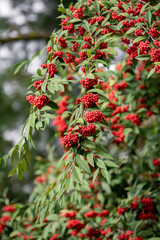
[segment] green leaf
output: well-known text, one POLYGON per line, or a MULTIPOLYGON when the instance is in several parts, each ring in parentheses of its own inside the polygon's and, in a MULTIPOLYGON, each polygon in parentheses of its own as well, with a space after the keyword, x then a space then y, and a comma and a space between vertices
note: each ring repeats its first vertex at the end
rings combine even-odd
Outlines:
POLYGON ((154 238, 150 238, 147 240, 160 240, 160 237, 152 237, 154 238))
MULTIPOLYGON (((149 236, 147 237, 152 236, 153 236, 153 232, 149 231, 144 231, 146 230, 138 232, 138 236, 144 237, 149 236)), ((148 238, 148 240, 149 240, 149 239, 148 238)), ((152 240, 153 240, 153 239, 152 238, 152 240)))
POLYGON ((94 167, 94 161, 93 154, 91 153, 87 153, 87 160, 92 167, 94 167))
POLYGON ((57 110, 58 109, 58 105, 54 102, 50 101, 49 102, 47 105, 49 106, 53 109, 57 110))
POLYGON ((19 213, 20 211, 20 209, 17 209, 13 214, 11 218, 10 224, 11 222, 11 225, 19 213))
POLYGON ((96 168, 98 169, 94 172, 93 179, 93 183, 94 183, 97 177, 99 172, 99 168, 96 168))
POLYGON ((82 24, 85 29, 89 32, 90 32, 90 28, 91 30, 90 25, 88 22, 89 21, 83 20, 83 24, 82 24))
POLYGON ((117 6, 118 2, 117 0, 116 0, 109 0, 112 4, 116 4, 117 6))
POLYGON ((138 60, 143 60, 141 61, 145 60, 149 60, 151 58, 148 56, 144 55, 140 55, 135 58, 138 60))
POLYGON ((101 169, 101 172, 104 177, 105 177, 108 182, 110 182, 110 178, 109 173, 107 169, 101 169))
POLYGON ((113 50, 115 49, 107 48, 109 49, 105 49, 101 51, 106 52, 112 55, 117 55, 117 51, 113 50))
POLYGON ((61 188, 58 192, 57 197, 58 200, 63 194, 65 190, 65 188, 61 188))
POLYGON ((46 46, 40 51, 39 56, 40 59, 42 57, 45 50, 46 50, 46 46))
POLYGON ((19 63, 18 66, 14 72, 14 75, 16 75, 21 69, 28 61, 29 60, 25 60, 25 61, 19 63))
MULTIPOLYGON (((88 58, 92 57, 91 56, 91 50, 89 49, 88 48, 87 53, 88 58)), ((94 78, 94 77, 93 76, 93 78, 94 78)))
POLYGON ((106 167, 103 161, 99 159, 96 159, 96 163, 98 167, 105 169, 106 169, 106 167))
POLYGON ((152 69, 151 69, 147 76, 147 79, 151 77, 155 72, 154 68, 152 69))
POLYGON ((65 91, 65 89, 63 85, 62 84, 58 84, 58 89, 63 92, 65 91))
POLYGON ((26 173, 27 169, 27 165, 25 159, 23 158, 21 163, 21 167, 24 173, 26 173))
POLYGON ((95 143, 90 140, 85 140, 81 142, 81 145, 86 148, 96 149, 95 148, 95 143))
POLYGON ((147 37, 143 36, 142 36, 135 38, 133 42, 133 44, 140 41, 145 39, 147 37))
POLYGON ((136 28, 134 27, 130 28, 126 33, 127 34, 129 34, 135 31, 136 28))
MULTIPOLYGON (((122 16, 128 17, 129 14, 125 12, 124 13, 120 13, 121 17, 122 16)), ((118 29, 118 28, 117 27, 117 29, 118 29)))
POLYGON ((128 5, 123 3, 122 6, 125 10, 128 10, 128 5))
POLYGON ((104 161, 105 165, 106 165, 110 167, 113 167, 118 168, 119 166, 115 163, 109 160, 106 160, 104 161))
POLYGON ((98 1, 96 0, 95 1, 93 4, 95 8, 95 9, 99 14, 100 10, 100 6, 98 1))
POLYGON ((18 230, 16 230, 12 231, 12 232, 9 236, 10 238, 17 237, 19 232, 18 230))
POLYGON ((90 74, 87 74, 86 78, 93 79, 94 79, 94 75, 92 73, 88 73, 90 74))
POLYGON ((142 8, 140 12, 140 15, 144 12, 145 8, 151 3, 149 2, 145 4, 142 8))
POLYGON ((78 167, 74 166, 73 170, 72 175, 74 181, 81 184, 82 182, 83 175, 78 167))
POLYGON ((62 118, 64 118, 68 117, 71 113, 70 111, 67 111, 63 112, 62 116, 61 114, 62 118))
POLYGON ((79 118, 77 121, 78 123, 83 124, 84 124, 84 122, 83 118, 79 118))
POLYGON ((21 181, 23 180, 22 169, 23 168, 19 165, 17 169, 17 173, 18 177, 21 181))
POLYGON ((106 159, 109 159, 114 160, 114 158, 109 154, 103 151, 104 152, 99 152, 95 154, 106 159))
POLYGON ((160 62, 154 62, 154 64, 160 66, 160 62))
POLYGON ((38 75, 41 76, 42 76, 41 71, 41 69, 38 69, 37 72, 38 75))
POLYGON ((0 163, 3 169, 4 168, 6 167, 6 162, 8 158, 8 154, 4 155, 1 159, 0 157, 0 163))
POLYGON ((62 7, 60 7, 59 6, 58 11, 64 13, 65 14, 66 13, 66 9, 62 7))
POLYGON ((16 172, 17 170, 17 166, 9 172, 8 177, 12 177, 16 172))
POLYGON ((85 161, 83 156, 79 154, 76 156, 76 163, 78 163, 79 167, 86 172, 90 174, 91 172, 90 168, 87 162, 88 161, 85 161))
POLYGON ((44 207, 40 213, 40 218, 39 216, 40 222, 41 225, 43 221, 47 214, 49 206, 45 206, 47 207, 44 207))
POLYGON ((103 94, 104 93, 103 90, 97 88, 93 88, 95 89, 92 89, 88 91, 87 92, 87 93, 94 92, 98 93, 99 94, 103 94))
POLYGON ((134 130, 131 128, 125 128, 123 132, 125 136, 125 141, 127 141, 128 135, 134 130))
POLYGON ((104 95, 103 94, 99 94, 99 97, 100 99, 106 101, 104 102, 109 102, 108 98, 104 95))
POLYGON ((26 148, 26 157, 28 161, 29 165, 31 162, 31 154, 29 148, 26 148))
POLYGON ((146 18, 149 24, 151 24, 152 20, 152 15, 150 11, 147 11, 146 14, 146 18))
POLYGON ((72 176, 70 176, 70 177, 66 179, 66 189, 68 193, 71 189, 73 181, 72 176))
POLYGON ((35 113, 34 111, 31 115, 30 113, 29 119, 29 123, 32 128, 34 128, 35 124, 35 120, 36 118, 35 113))

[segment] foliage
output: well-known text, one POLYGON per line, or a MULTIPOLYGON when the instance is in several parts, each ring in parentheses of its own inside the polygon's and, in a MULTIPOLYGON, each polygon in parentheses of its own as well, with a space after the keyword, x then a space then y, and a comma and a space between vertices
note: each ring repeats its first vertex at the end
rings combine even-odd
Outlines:
MULTIPOLYGON (((158 1, 151 2, 139 1, 128 1, 120 2, 116 0, 104 1, 79 0, 75 5, 66 10, 61 2, 59 9, 62 13, 61 30, 53 32, 47 47, 48 56, 46 61, 32 78, 34 90, 29 90, 27 98, 31 105, 30 115, 23 129, 23 136, 19 143, 5 156, 0 159, 3 167, 10 156, 15 167, 8 175, 12 177, 16 172, 21 181, 30 159, 30 145, 34 145, 32 137, 33 129, 38 131, 44 130, 52 118, 54 126, 58 126, 57 134, 64 149, 64 154, 57 164, 52 155, 49 156, 49 162, 38 167, 38 175, 43 174, 36 178, 37 185, 31 195, 29 204, 15 206, 11 224, 8 217, 6 228, 2 221, 2 230, 5 240, 11 231, 10 237, 17 237, 24 239, 114 239, 138 240, 147 239, 153 240, 160 238, 159 214, 160 210, 159 197, 159 168, 160 164, 159 155, 159 114, 160 102, 159 95, 160 51, 159 6, 158 1), (115 71, 111 70, 116 56, 120 50, 126 53, 122 61, 116 65, 115 71), (20 224, 20 231, 16 232, 18 220, 20 224), (41 167, 45 169, 48 167, 48 171, 41 172, 41 167), (37 224, 33 225, 36 216, 37 224)), ((20 66, 14 71, 18 72, 20 66)))

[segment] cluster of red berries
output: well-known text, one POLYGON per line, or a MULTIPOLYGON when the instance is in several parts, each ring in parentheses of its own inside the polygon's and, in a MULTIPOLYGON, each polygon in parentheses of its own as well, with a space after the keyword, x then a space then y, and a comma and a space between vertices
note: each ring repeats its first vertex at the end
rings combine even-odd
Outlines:
POLYGON ((156 65, 155 66, 155 72, 160 73, 160 66, 156 65))
POLYGON ((48 97, 44 95, 41 95, 37 97, 34 99, 34 106, 39 109, 40 109, 46 105, 47 105, 48 101, 49 103, 49 98, 48 97))
POLYGON ((26 98, 28 102, 29 100, 30 104, 34 104, 35 107, 39 109, 40 109, 44 106, 49 102, 49 98, 47 96, 43 95, 37 96, 39 97, 35 97, 32 95, 28 95, 26 98))
POLYGON ((119 113, 123 113, 128 111, 129 105, 125 105, 127 106, 120 106, 116 107, 112 114, 110 115, 113 116, 119 113))
POLYGON ((50 77, 55 77, 53 76, 57 73, 57 69, 53 63, 49 63, 48 66, 48 71, 47 72, 49 73, 50 77))
POLYGON ((135 36, 140 37, 138 36, 142 36, 143 32, 143 30, 137 29, 135 31, 135 36))
POLYGON ((75 42, 73 45, 73 51, 76 52, 78 51, 79 45, 79 44, 75 42))
POLYGON ((35 182, 41 184, 47 181, 47 175, 41 175, 39 177, 38 175, 35 179, 35 182))
POLYGON ((54 52, 52 56, 53 59, 57 57, 60 58, 64 57, 63 56, 63 51, 56 51, 58 52, 54 52))
POLYGON ((126 44, 129 45, 130 43, 130 39, 125 38, 121 38, 121 41, 126 44))
POLYGON ((88 58, 86 57, 88 57, 86 52, 80 51, 82 52, 77 53, 79 54, 81 60, 84 60, 88 58))
POLYGON ((126 212, 127 210, 127 208, 121 208, 119 205, 117 208, 117 213, 119 216, 126 212))
POLYGON ((104 58, 105 59, 106 58, 106 54, 99 49, 97 50, 96 51, 96 52, 94 56, 93 55, 93 59, 97 59, 104 58))
MULTIPOLYGON (((8 215, 3 215, 0 219, 0 236, 1 234, 7 225, 5 224, 11 220, 11 216, 7 214, 8 215)), ((3 206, 2 210, 4 211, 2 212, 7 212, 7 213, 11 212, 12 213, 16 211, 16 209, 13 205, 9 204, 11 205, 3 206)))
POLYGON ((85 113, 85 120, 89 123, 97 122, 101 122, 104 117, 103 113, 98 110, 94 111, 92 111, 85 113))
POLYGON ((128 49, 126 51, 130 56, 134 58, 138 56, 138 52, 137 48, 135 44, 132 45, 134 46, 132 46, 128 49))
POLYGON ((75 31, 73 24, 70 24, 66 26, 62 26, 63 30, 68 30, 69 33, 74 33, 75 31))
POLYGON ((33 104, 34 102, 35 97, 32 95, 28 95, 26 98, 26 100, 30 102, 30 104, 33 104))
POLYGON ((41 64, 42 69, 47 68, 47 64, 41 64))
POLYGON ((84 137, 89 136, 95 132, 96 128, 96 126, 94 124, 90 123, 87 127, 83 126, 80 126, 78 132, 84 137))
POLYGON ((108 46, 109 45, 105 42, 101 42, 99 46, 100 49, 106 49, 108 46))
POLYGON ((69 220, 67 223, 67 228, 70 229, 75 229, 80 231, 83 227, 84 228, 85 225, 81 223, 78 219, 73 219, 75 220, 69 220))
POLYGON ((154 62, 159 62, 160 60, 160 49, 152 48, 152 49, 149 53, 151 57, 151 61, 154 62))
POLYGON ((67 48, 68 44, 67 44, 66 40, 61 37, 59 39, 59 43, 58 44, 63 48, 67 48))
POLYGON ((83 87, 87 89, 89 89, 91 86, 96 85, 97 85, 98 81, 97 75, 96 77, 95 75, 94 79, 88 79, 90 78, 81 79, 80 81, 80 85, 81 83, 83 87))
POLYGON ((60 235, 57 233, 55 233, 52 237, 51 236, 49 240, 59 240, 58 236, 60 235))
POLYGON ((67 110, 66 106, 68 105, 67 99, 68 101, 68 96, 64 96, 61 101, 57 104, 59 109, 56 111, 57 114, 62 115, 64 111, 65 112, 67 110))
POLYGON ((83 13, 83 9, 81 8, 77 8, 76 10, 76 14, 75 12, 74 16, 76 19, 80 19, 83 18, 84 14, 83 13))
POLYGON ((144 42, 140 42, 138 46, 139 50, 140 50, 140 54, 145 55, 149 54, 148 53, 148 49, 149 51, 150 49, 149 41, 147 40, 144 42))
POLYGON ((157 166, 160 166, 160 160, 158 159, 153 159, 153 164, 157 166))
POLYGON ((124 80, 122 83, 117 83, 114 85, 114 89, 117 90, 122 90, 126 88, 127 88, 127 84, 124 80))
POLYGON ((109 211, 106 209, 105 208, 102 212, 96 213, 95 210, 90 211, 85 213, 84 216, 86 218, 94 218, 98 216, 99 217, 107 217, 109 215, 109 211))
POLYGON ((16 208, 12 205, 10 204, 6 206, 3 206, 2 210, 5 212, 12 212, 16 211, 16 208))
POLYGON ((64 136, 61 141, 62 145, 69 149, 70 148, 79 141, 78 136, 76 133, 73 133, 69 132, 68 135, 64 136))
POLYGON ((83 39, 85 41, 90 45, 92 45, 92 38, 88 36, 84 36, 83 39))
POLYGON ((94 104, 98 102, 99 96, 98 94, 94 94, 90 93, 86 95, 84 95, 80 100, 79 98, 80 102, 83 102, 84 106, 84 107, 88 108, 93 106, 94 104))
POLYGON ((157 38, 154 42, 154 44, 156 47, 160 47, 160 41, 158 41, 157 38))
POLYGON ((130 204, 130 208, 134 210, 137 210, 139 204, 138 203, 138 198, 136 197, 134 198, 133 198, 132 202, 130 204))
POLYGON ((65 212, 63 216, 69 218, 74 218, 76 215, 76 211, 72 211, 70 212, 65 212))
POLYGON ((64 62, 66 63, 70 63, 74 62, 75 58, 76 57, 72 54, 67 52, 66 51, 67 59, 64 58, 64 62))
POLYGON ((149 198, 143 198, 142 197, 141 202, 143 206, 143 211, 141 213, 140 212, 138 216, 140 220, 141 219, 143 220, 152 219, 157 220, 157 218, 152 211, 154 210, 154 204, 152 199, 148 197, 149 198))
POLYGON ((130 120, 134 125, 139 126, 141 125, 141 121, 138 117, 138 114, 132 113, 130 114, 129 114, 123 118, 126 120, 130 120))
POLYGON ((149 35, 151 35, 153 37, 159 37, 160 33, 156 28, 151 28, 149 31, 149 35))
POLYGON ((37 87, 37 90, 41 90, 41 85, 43 84, 43 80, 38 80, 40 81, 35 81, 33 85, 36 89, 37 87))
POLYGON ((128 231, 126 232, 121 234, 118 238, 120 240, 143 240, 143 237, 134 237, 134 239, 130 237, 133 235, 133 231, 128 231))
POLYGON ((116 143, 120 143, 123 142, 123 141, 125 137, 124 132, 123 134, 124 128, 125 127, 120 124, 114 124, 116 125, 111 125, 111 130, 115 130, 117 131, 112 131, 112 134, 118 138, 114 139, 115 144, 116 143))
POLYGON ((57 131, 62 132, 60 133, 64 133, 68 126, 63 118, 59 115, 57 116, 56 116, 53 122, 52 121, 53 126, 58 126, 57 131))

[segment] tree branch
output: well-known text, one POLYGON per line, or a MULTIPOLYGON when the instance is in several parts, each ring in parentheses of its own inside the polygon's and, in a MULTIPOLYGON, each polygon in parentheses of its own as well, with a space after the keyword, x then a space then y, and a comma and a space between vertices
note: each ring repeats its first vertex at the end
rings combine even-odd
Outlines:
POLYGON ((33 33, 25 34, 20 34, 15 37, 8 37, 4 38, 0 37, 0 43, 3 44, 11 42, 24 40, 27 41, 36 40, 47 39, 45 40, 49 39, 50 35, 49 33, 41 33, 31 32, 33 33))

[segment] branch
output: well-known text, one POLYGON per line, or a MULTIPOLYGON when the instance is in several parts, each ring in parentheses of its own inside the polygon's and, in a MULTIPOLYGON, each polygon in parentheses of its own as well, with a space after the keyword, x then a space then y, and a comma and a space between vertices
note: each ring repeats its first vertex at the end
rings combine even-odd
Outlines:
POLYGON ((31 32, 33 33, 26 34, 22 35, 24 34, 20 34, 15 37, 8 37, 4 38, 0 37, 0 43, 3 44, 11 42, 24 40, 26 41, 35 40, 39 40, 44 39, 48 40, 50 36, 50 33, 41 33, 31 32))

